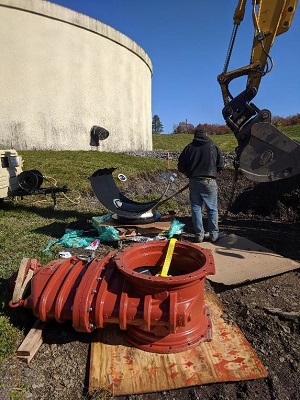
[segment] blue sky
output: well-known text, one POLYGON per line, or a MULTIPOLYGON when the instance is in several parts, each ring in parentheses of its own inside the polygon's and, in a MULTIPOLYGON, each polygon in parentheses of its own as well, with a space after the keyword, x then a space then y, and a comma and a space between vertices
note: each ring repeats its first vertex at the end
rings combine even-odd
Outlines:
MULTIPOLYGON (((52 2, 94 18, 122 32, 142 47, 149 56, 153 65, 152 90, 152 115, 158 114, 164 127, 164 133, 172 132, 175 124, 185 121, 194 125, 202 123, 225 124, 222 115, 223 102, 217 76, 222 71, 233 26, 232 18, 237 2, 236 0, 216 0, 212 1, 190 0, 56 0, 52 2)), ((285 33, 276 38, 270 53, 274 60, 274 69, 262 79, 259 92, 253 102, 261 109, 266 108, 274 115, 286 117, 300 112, 300 77, 299 73, 300 55, 300 6, 296 12, 291 28, 285 33)), ((245 18, 239 29, 233 54, 229 67, 229 71, 249 64, 253 32, 251 13, 251 0, 248 1, 245 18)), ((231 86, 233 94, 236 95, 245 89, 245 80, 241 78, 231 86)))

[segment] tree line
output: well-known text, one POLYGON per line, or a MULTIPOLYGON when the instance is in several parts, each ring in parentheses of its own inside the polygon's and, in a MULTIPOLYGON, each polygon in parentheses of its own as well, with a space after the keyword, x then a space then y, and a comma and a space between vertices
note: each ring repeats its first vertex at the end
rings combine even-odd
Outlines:
MULTIPOLYGON (((203 129, 206 133, 220 135, 231 133, 230 128, 226 125, 213 124, 203 123, 199 123, 198 125, 194 125, 185 121, 174 125, 172 134, 194 134, 195 128, 196 127, 203 129)), ((300 125, 300 113, 287 117, 273 116, 272 121, 273 125, 277 127, 284 126, 300 125)), ((152 134, 159 134, 164 132, 163 124, 162 124, 158 115, 154 115, 152 121, 152 134)))
POLYGON ((300 113, 298 113, 296 114, 285 118, 283 117, 277 116, 273 116, 272 121, 272 123, 276 126, 287 126, 300 125, 300 113))

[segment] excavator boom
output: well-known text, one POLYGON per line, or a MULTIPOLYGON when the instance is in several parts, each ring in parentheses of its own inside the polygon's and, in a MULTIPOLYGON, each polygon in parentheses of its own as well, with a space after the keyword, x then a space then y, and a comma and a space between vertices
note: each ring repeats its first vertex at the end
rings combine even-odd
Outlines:
POLYGON ((247 0, 239 0, 233 16, 234 27, 223 71, 217 78, 221 88, 224 104, 222 112, 224 119, 237 138, 238 146, 236 150, 236 163, 240 170, 252 180, 261 182, 281 179, 300 174, 300 145, 289 138, 271 124, 271 114, 269 110, 260 110, 252 101, 258 91, 262 77, 272 70, 273 61, 269 53, 276 37, 284 33, 290 28, 297 6, 298 0, 252 0, 252 17, 254 29, 253 41, 249 65, 234 70, 228 71, 229 62, 238 28, 244 18, 247 0), (229 85, 233 80, 246 75, 247 81, 245 90, 235 96, 230 93, 229 85))

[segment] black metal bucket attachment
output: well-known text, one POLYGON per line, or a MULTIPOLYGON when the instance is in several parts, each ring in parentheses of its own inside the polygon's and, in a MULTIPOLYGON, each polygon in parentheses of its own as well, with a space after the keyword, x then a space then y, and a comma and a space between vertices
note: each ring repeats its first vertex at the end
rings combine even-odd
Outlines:
POLYGON ((251 133, 250 140, 241 153, 239 161, 239 168, 245 176, 254 181, 261 182, 268 182, 291 177, 300 174, 300 145, 280 131, 273 125, 269 122, 260 122, 254 124, 251 128, 251 133))

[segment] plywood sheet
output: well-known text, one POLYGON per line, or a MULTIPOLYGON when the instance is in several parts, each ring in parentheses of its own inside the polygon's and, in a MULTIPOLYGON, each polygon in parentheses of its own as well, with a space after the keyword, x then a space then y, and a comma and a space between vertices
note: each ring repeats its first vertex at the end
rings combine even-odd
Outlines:
POLYGON ((296 269, 300 268, 300 263, 290 259, 281 256, 276 253, 245 238, 232 234, 230 234, 218 240, 215 244, 208 242, 204 242, 198 245, 201 247, 212 250, 213 255, 216 268, 216 274, 206 277, 211 281, 227 285, 233 285, 255 280, 270 276, 274 276, 296 269))
POLYGON ((224 382, 254 379, 266 377, 267 373, 264 367, 242 333, 236 325, 227 323, 222 317, 222 304, 215 294, 210 292, 205 295, 206 303, 211 309, 213 328, 213 338, 211 342, 206 342, 184 352, 169 354, 161 354, 149 353, 130 346, 125 342, 121 333, 116 326, 97 331, 91 346, 91 351, 89 381, 89 391, 91 392, 96 389, 104 389, 115 395, 121 395, 154 392, 217 382, 224 382))

